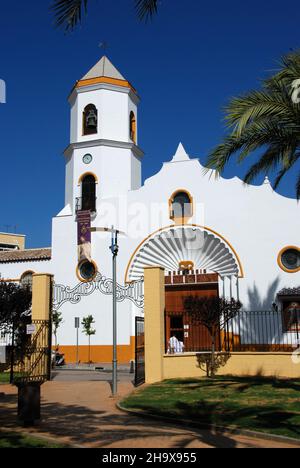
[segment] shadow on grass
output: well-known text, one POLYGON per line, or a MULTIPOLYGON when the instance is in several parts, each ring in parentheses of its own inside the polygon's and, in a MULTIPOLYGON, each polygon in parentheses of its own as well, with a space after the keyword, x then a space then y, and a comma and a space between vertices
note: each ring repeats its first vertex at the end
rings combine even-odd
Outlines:
POLYGON ((209 441, 212 441, 212 434, 214 434, 213 439, 218 440, 218 443, 222 443, 221 434, 228 447, 232 441, 228 439, 228 435, 225 436, 226 428, 230 427, 275 434, 300 439, 300 416, 288 411, 283 411, 278 407, 274 405, 264 406, 261 412, 256 405, 250 405, 245 408, 226 407, 221 403, 210 403, 204 400, 200 400, 191 404, 180 402, 174 405, 172 409, 161 409, 154 405, 139 403, 134 406, 141 410, 147 415, 156 415, 159 417, 173 418, 176 423, 182 420, 188 421, 206 429, 210 435, 209 441))
POLYGON ((281 410, 281 408, 275 405, 265 405, 261 411, 256 405, 250 405, 244 408, 233 408, 227 407, 221 403, 219 404, 211 404, 204 401, 199 401, 196 406, 180 402, 176 405, 176 409, 193 421, 197 420, 211 427, 215 425, 232 426, 240 427, 251 430, 257 430, 267 432, 274 432, 296 438, 300 438, 300 416, 297 423, 294 423, 295 413, 281 410))
POLYGON ((245 376, 239 377, 230 375, 226 376, 218 376, 213 379, 205 378, 177 379, 166 380, 159 385, 170 385, 177 386, 188 385, 191 390, 195 390, 206 387, 223 388, 230 388, 234 391, 240 392, 248 389, 252 389, 255 387, 261 387, 269 384, 272 388, 292 390, 300 391, 300 379, 278 379, 274 377, 267 377, 259 374, 255 376, 245 376))
POLYGON ((203 424, 212 430, 216 425, 226 427, 230 426, 287 436, 300 439, 300 402, 299 398, 300 380, 296 379, 288 379, 284 380, 265 377, 259 375, 255 377, 237 377, 229 376, 212 379, 176 379, 165 381, 158 385, 147 387, 141 392, 128 398, 125 402, 126 407, 141 409, 147 413, 172 418, 189 420, 193 423, 203 424))

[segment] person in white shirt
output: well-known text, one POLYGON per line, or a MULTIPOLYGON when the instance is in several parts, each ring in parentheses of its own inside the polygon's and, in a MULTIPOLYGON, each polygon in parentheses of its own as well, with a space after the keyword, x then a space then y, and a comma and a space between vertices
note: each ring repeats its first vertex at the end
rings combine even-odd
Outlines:
POLYGON ((184 343, 182 341, 178 341, 178 351, 176 352, 181 353, 185 352, 184 351, 184 343))
POLYGON ((167 354, 183 353, 184 347, 184 346, 183 342, 179 341, 175 335, 173 335, 169 340, 167 354))

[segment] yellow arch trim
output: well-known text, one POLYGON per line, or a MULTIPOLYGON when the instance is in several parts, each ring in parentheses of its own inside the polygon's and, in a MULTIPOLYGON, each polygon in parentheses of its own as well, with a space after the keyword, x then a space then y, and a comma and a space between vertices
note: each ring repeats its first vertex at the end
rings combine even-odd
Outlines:
POLYGON ((278 265, 283 271, 291 274, 296 273, 300 271, 300 267, 297 268, 293 270, 287 269, 283 264, 281 260, 281 257, 283 253, 287 250, 291 249, 296 250, 299 252, 300 252, 300 248, 295 246, 287 246, 282 249, 281 250, 278 255, 277 260, 278 265))
POLYGON ((35 274, 35 271, 31 270, 27 270, 21 274, 19 281, 22 281, 23 277, 28 274, 33 274, 31 275, 35 274))
MULTIPOLYGON (((182 227, 197 227, 203 229, 212 233, 216 235, 226 243, 233 253, 238 263, 239 269, 240 271, 239 278, 245 278, 244 271, 240 258, 232 245, 226 238, 216 231, 208 227, 196 224, 182 224, 182 227)), ((155 231, 146 237, 137 247, 131 256, 126 268, 125 277, 125 283, 130 283, 130 280, 128 278, 128 274, 131 263, 134 257, 143 244, 154 235, 169 228, 173 228, 177 225, 169 225, 155 231)))
POLYGON ((92 172, 86 172, 80 176, 78 180, 78 186, 80 186, 82 182, 82 181, 86 176, 91 175, 94 177, 96 183, 98 184, 98 178, 96 174, 92 172))

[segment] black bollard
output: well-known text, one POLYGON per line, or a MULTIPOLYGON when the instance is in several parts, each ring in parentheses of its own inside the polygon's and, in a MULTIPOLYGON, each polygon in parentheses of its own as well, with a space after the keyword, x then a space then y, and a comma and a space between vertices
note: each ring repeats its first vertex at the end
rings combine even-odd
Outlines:
POLYGON ((25 426, 29 426, 34 425, 36 421, 40 420, 41 393, 40 390, 41 384, 38 382, 30 382, 26 383, 18 383, 18 418, 25 426))
POLYGON ((134 360, 130 360, 130 372, 132 375, 135 371, 135 362, 134 360))

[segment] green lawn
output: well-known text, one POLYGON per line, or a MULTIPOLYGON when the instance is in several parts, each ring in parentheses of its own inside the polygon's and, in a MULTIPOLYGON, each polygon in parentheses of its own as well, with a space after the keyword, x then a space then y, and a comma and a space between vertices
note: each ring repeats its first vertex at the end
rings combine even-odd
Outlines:
POLYGON ((46 441, 30 435, 26 435, 15 432, 8 432, 0 430, 0 449, 5 448, 63 448, 63 446, 61 445, 46 441))
POLYGON ((9 383, 10 377, 10 373, 8 372, 3 372, 1 373, 0 371, 0 384, 3 383, 9 383))
POLYGON ((186 419, 210 425, 215 424, 222 426, 233 426, 241 428, 287 436, 300 439, 300 380, 279 380, 261 377, 253 378, 238 378, 230 377, 218 377, 214 380, 208 379, 185 379, 169 380, 137 390, 122 402, 123 407, 130 409, 139 409, 149 413, 180 419, 186 419))

